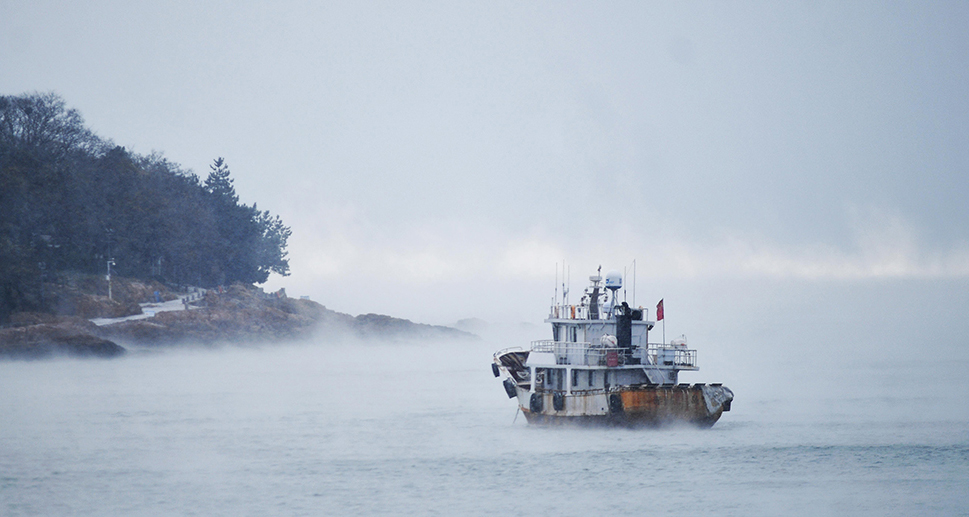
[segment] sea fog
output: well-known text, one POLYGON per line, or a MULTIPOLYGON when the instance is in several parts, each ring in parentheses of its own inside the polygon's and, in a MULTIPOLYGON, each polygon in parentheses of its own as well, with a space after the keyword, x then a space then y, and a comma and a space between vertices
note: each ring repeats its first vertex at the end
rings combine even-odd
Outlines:
POLYGON ((655 430, 541 428, 529 427, 488 367, 494 350, 549 337, 545 324, 493 323, 476 342, 363 341, 347 338, 280 345, 137 349, 119 360, 55 360, 0 363, 0 515, 260 515, 381 514, 698 515, 912 515, 964 515, 969 513, 969 379, 969 334, 965 317, 969 301, 967 284, 927 281, 744 284, 729 282, 687 285, 667 298, 667 339, 686 332, 691 347, 699 350, 700 371, 681 374, 681 382, 723 382, 736 393, 733 408, 710 430, 673 427, 655 430))

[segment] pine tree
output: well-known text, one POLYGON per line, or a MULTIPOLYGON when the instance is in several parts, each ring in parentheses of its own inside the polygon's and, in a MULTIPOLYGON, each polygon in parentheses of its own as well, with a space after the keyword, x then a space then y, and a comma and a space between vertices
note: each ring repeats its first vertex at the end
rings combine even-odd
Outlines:
POLYGON ((208 286, 235 282, 263 283, 271 273, 287 275, 289 270, 286 247, 291 231, 278 217, 239 202, 226 161, 221 156, 213 161, 206 181, 157 154, 142 157, 99 137, 86 128, 80 115, 54 93, 0 96, 0 324, 15 311, 56 309, 45 305, 41 283, 56 281, 59 272, 71 271, 102 275, 106 259, 116 259, 116 273, 135 278, 154 278, 167 282, 208 286))
POLYGON ((230 172, 227 165, 222 157, 218 157, 210 167, 211 171, 204 183, 206 191, 215 197, 221 200, 228 205, 234 205, 238 203, 238 197, 234 189, 233 180, 230 176, 230 172))

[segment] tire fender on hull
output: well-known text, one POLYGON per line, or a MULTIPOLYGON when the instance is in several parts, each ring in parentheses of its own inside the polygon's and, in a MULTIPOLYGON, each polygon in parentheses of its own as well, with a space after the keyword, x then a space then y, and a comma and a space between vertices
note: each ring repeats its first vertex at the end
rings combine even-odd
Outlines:
POLYGON ((541 413, 543 409, 543 396, 538 393, 532 393, 530 397, 529 406, 529 410, 533 413, 541 413))
POLYGON ((624 411, 624 407, 622 398, 620 394, 616 393, 611 393, 608 398, 608 401, 610 413, 617 414, 622 414, 624 411))
POLYGON ((565 408, 565 394, 560 392, 553 393, 553 407, 555 411, 563 411, 565 408))
POLYGON ((503 382, 504 389, 509 398, 515 398, 517 395, 517 385, 512 378, 506 378, 503 382))

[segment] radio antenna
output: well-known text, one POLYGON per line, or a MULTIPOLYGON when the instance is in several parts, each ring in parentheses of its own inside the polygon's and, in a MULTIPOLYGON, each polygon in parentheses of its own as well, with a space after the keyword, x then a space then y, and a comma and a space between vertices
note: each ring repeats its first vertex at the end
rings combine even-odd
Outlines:
POLYGON ((556 261, 555 268, 555 274, 554 293, 555 291, 554 298, 554 303, 553 305, 558 303, 558 272, 559 272, 558 268, 558 264, 556 261))
MULTIPOLYGON (((570 288, 570 265, 567 272, 567 275, 568 278, 566 282, 569 287, 570 288)), ((568 297, 569 289, 565 289, 565 296, 566 300, 565 303, 567 306, 568 302, 568 297)))
POLYGON ((562 301, 563 305, 568 305, 568 289, 566 285, 566 262, 563 258, 563 268, 562 273, 563 271, 562 282, 562 290, 563 296, 562 301))

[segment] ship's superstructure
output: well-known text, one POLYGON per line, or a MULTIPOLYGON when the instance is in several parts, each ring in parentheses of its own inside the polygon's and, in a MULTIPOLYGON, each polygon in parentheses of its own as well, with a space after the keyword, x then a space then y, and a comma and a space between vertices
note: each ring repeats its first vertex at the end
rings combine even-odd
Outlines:
POLYGON ((552 339, 532 342, 530 349, 510 348, 495 353, 492 369, 496 377, 505 372, 504 386, 509 398, 517 398, 521 409, 530 423, 552 423, 581 422, 626 425, 659 425, 679 421, 707 427, 712 426, 731 405, 733 392, 719 384, 679 384, 679 371, 698 371, 696 350, 687 348, 685 338, 673 340, 669 343, 649 343, 649 333, 655 323, 645 318, 646 309, 630 307, 626 302, 617 303, 617 292, 622 284, 622 275, 609 272, 604 283, 600 275, 590 276, 590 284, 578 305, 553 302, 547 322, 552 325, 552 339))

